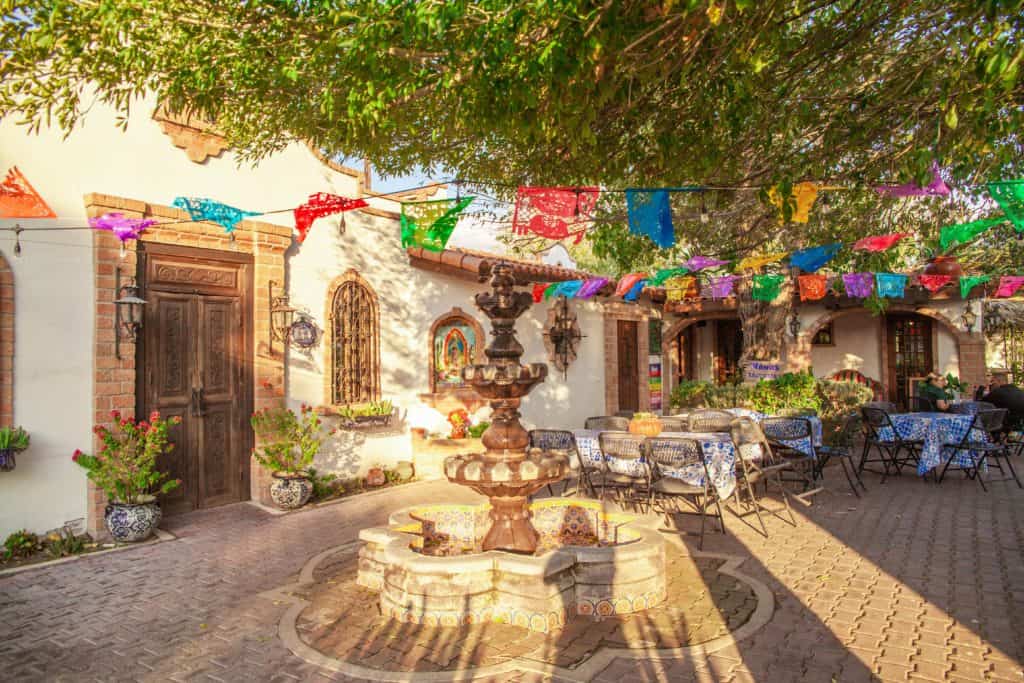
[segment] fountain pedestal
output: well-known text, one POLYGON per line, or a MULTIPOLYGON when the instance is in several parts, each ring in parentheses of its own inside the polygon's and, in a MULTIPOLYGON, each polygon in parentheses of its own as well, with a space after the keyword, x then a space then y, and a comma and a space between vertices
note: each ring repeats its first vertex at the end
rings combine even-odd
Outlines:
POLYGON ((454 456, 445 461, 445 474, 451 482, 470 487, 490 499, 492 524, 483 541, 483 550, 502 550, 530 554, 537 550, 538 534, 531 524, 528 497, 541 488, 564 478, 569 466, 567 454, 528 449, 528 434, 519 421, 519 400, 546 378, 547 366, 541 362, 522 366, 519 362, 524 350, 515 335, 515 320, 532 305, 532 294, 514 291, 515 281, 511 265, 500 263, 493 268, 490 291, 475 295, 475 304, 492 322, 492 341, 485 351, 489 363, 463 368, 463 379, 482 397, 490 401, 493 412, 491 425, 482 436, 485 453, 454 456))

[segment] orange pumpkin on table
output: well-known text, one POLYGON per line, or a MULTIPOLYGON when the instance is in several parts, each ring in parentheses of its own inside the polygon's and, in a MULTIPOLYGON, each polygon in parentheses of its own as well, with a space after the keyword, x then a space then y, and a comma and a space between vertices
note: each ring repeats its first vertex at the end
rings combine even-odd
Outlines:
POLYGON ((630 433, 648 437, 654 437, 660 434, 662 430, 662 424, 658 416, 651 413, 636 413, 630 421, 628 429, 630 433))

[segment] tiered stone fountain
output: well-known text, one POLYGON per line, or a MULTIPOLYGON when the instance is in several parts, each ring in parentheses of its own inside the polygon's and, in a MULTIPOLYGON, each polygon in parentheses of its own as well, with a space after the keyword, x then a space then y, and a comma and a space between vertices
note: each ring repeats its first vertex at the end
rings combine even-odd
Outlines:
POLYGON ((494 267, 490 291, 475 296, 476 305, 491 319, 493 339, 485 352, 489 363, 463 368, 463 378, 493 406, 492 424, 482 437, 486 453, 452 456, 445 461, 445 475, 454 483, 470 487, 489 498, 489 505, 422 505, 392 514, 389 527, 362 530, 358 584, 381 592, 381 611, 404 622, 447 626, 486 621, 510 623, 544 633, 561 627, 570 614, 604 616, 634 612, 659 604, 665 597, 665 542, 655 530, 636 524, 634 516, 607 511, 601 501, 556 498, 530 503, 529 496, 546 485, 563 479, 569 468, 568 452, 528 448, 528 434, 520 423, 519 402, 548 374, 545 363, 519 364, 524 350, 515 335, 515 320, 533 304, 530 293, 515 291, 512 267, 503 263, 494 267))

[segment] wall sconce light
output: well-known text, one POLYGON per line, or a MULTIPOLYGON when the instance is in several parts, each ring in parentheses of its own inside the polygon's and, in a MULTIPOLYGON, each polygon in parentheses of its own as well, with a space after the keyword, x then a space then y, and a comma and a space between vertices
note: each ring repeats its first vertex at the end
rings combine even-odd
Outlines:
POLYGON ((970 333, 973 332, 973 328, 977 320, 977 317, 969 303, 961 317, 961 322, 966 332, 970 333))
POLYGON ((578 349, 581 339, 585 337, 580 331, 576 315, 569 308, 567 297, 560 296, 553 309, 553 314, 550 319, 548 329, 543 332, 549 357, 557 369, 563 373, 563 379, 567 378, 568 367, 576 358, 578 349))
POLYGON ((121 340, 135 343, 143 324, 143 307, 147 302, 139 297, 139 287, 134 277, 129 278, 125 284, 121 285, 122 271, 118 266, 116 273, 115 288, 118 298, 114 300, 115 308, 115 355, 117 359, 121 359, 120 344, 121 340))
POLYGON ((788 324, 791 335, 795 338, 799 336, 801 325, 798 315, 794 312, 791 316, 788 324))
POLYGON ((276 296, 274 294, 275 287, 280 287, 280 283, 272 280, 268 282, 268 292, 270 315, 270 331, 269 346, 272 351, 275 339, 281 342, 286 347, 288 343, 295 310, 290 304, 287 293, 282 293, 276 296))

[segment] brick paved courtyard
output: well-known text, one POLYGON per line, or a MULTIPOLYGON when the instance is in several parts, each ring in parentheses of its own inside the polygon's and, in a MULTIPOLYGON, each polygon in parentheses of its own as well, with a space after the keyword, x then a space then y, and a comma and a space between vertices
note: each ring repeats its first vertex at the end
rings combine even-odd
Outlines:
MULTIPOLYGON (((859 501, 848 494, 837 472, 828 473, 835 493, 818 497, 813 508, 797 507, 798 527, 769 519, 769 540, 727 513, 728 535, 708 534, 705 552, 740 557, 742 573, 769 588, 775 599, 770 619, 751 636, 703 654, 698 647, 652 663, 648 655, 667 645, 649 631, 622 640, 634 650, 609 650, 588 659, 588 652, 617 644, 607 623, 586 629, 571 639, 542 639, 539 649, 523 653, 512 644, 503 654, 524 663, 489 680, 588 679, 604 681, 738 681, 983 680, 1024 681, 1024 492, 1006 483, 992 484, 987 495, 973 482, 952 479, 937 487, 908 476, 879 485, 877 477, 868 477, 869 496, 859 501)), ((391 510, 427 500, 472 501, 473 493, 436 481, 416 484, 284 517, 244 504, 168 519, 163 526, 179 539, 0 578, 0 668, 4 680, 120 681, 124 680, 273 681, 351 679, 295 657, 278 634, 289 603, 275 592, 297 580, 300 570, 320 551, 354 542, 361 527, 383 524, 391 510)), ((362 643, 379 634, 371 601, 347 606, 362 612, 336 638, 362 643)), ((473 643, 455 629, 447 633, 417 633, 418 654, 440 651, 438 639, 448 637, 449 652, 473 643)), ((698 642, 729 620, 717 606, 686 626, 698 642)), ((713 586, 716 562, 696 554, 671 556, 713 586)), ((347 554, 318 565, 317 580, 343 582, 347 554)), ((468 680, 472 675, 438 672, 436 680, 468 680)), ((494 638, 491 655, 497 662, 500 638, 494 638)))

